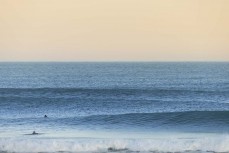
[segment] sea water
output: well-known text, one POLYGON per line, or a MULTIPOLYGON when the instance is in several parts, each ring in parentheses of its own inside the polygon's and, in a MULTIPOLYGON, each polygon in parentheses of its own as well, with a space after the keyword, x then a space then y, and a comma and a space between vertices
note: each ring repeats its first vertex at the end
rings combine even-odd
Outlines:
POLYGON ((50 63, 20 62, 18 63, 0 63, 0 152, 19 152, 24 153, 53 152, 120 152, 124 153, 139 152, 229 152, 229 62, 223 62, 112 62, 68 62, 50 63), (37 135, 30 135, 36 130, 37 135), (44 119, 44 115, 49 116, 44 119))

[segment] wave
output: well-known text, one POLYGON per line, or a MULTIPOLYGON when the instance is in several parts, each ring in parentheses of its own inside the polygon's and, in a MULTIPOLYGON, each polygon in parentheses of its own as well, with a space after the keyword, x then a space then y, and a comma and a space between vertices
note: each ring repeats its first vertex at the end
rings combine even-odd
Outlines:
POLYGON ((229 98, 228 93, 229 89, 218 89, 214 90, 210 89, 199 89, 177 88, 165 88, 167 89, 159 88, 126 88, 0 88, 0 98, 4 98, 6 102, 11 101, 16 99, 22 102, 30 102, 35 100, 40 102, 40 99, 43 98, 43 101, 49 101, 57 99, 60 101, 66 100, 70 101, 83 100, 103 100, 110 101, 114 100, 127 101, 144 101, 157 102, 166 101, 164 102, 170 101, 175 103, 184 101, 185 102, 189 101, 192 102, 213 102, 218 103, 226 101, 229 98))
POLYGON ((64 117, 49 117, 48 119, 38 118, 21 118, 11 119, 7 118, 7 119, 0 118, 0 121, 13 123, 18 125, 30 123, 31 124, 42 124, 50 126, 54 125, 58 127, 73 128, 88 128, 92 129, 96 128, 107 129, 120 129, 120 130, 128 128, 131 129, 140 129, 162 131, 176 131, 199 132, 214 132, 218 133, 229 132, 228 125, 229 127, 229 111, 190 111, 188 112, 171 112, 149 113, 134 113, 124 114, 102 115, 90 115, 86 116, 64 117))
POLYGON ((179 87, 173 88, 174 87, 166 88, 145 88, 141 87, 137 88, 63 88, 65 87, 59 88, 50 88, 46 87, 48 88, 0 88, 0 92, 8 92, 6 91, 17 92, 39 92, 62 92, 84 92, 121 92, 126 93, 124 92, 139 93, 144 93, 161 92, 159 93, 168 92, 194 92, 202 93, 209 92, 213 93, 218 92, 226 92, 229 90, 228 88, 224 89, 223 88, 215 90, 211 88, 200 88, 202 89, 194 88, 190 88, 192 89, 179 87))
POLYGON ((44 152, 74 152, 78 153, 79 152, 185 152, 189 151, 216 152, 229 152, 229 135, 221 135, 219 136, 210 136, 212 137, 207 136, 196 138, 178 138, 177 136, 173 137, 152 139, 85 139, 81 138, 75 139, 10 139, 8 138, 0 139, 0 152, 29 152, 33 153, 44 152))
POLYGON ((108 124, 119 124, 123 123, 123 124, 144 125, 146 124, 153 125, 196 125, 201 126, 199 125, 204 125, 208 126, 211 122, 213 124, 211 125, 219 126, 220 124, 225 125, 229 125, 229 111, 190 111, 186 112, 171 112, 149 113, 131 113, 127 114, 105 115, 95 115, 78 117, 66 118, 56 119, 59 120, 74 123, 74 121, 92 123, 98 123, 100 122, 108 124))

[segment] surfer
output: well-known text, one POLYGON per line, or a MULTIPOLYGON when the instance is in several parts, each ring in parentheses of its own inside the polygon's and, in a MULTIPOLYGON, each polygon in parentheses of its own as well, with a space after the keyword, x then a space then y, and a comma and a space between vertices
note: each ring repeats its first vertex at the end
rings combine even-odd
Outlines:
POLYGON ((37 134, 34 130, 32 134, 33 135, 37 135, 38 133, 37 134))
POLYGON ((47 118, 47 115, 44 115, 44 118, 47 118))

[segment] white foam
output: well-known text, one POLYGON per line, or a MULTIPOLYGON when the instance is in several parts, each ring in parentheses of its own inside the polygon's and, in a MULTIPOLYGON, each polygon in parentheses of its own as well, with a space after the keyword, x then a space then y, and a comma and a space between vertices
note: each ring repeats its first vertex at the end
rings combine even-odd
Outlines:
POLYGON ((0 151, 17 152, 56 152, 60 151, 73 152, 97 152, 106 151, 110 148, 119 149, 126 149, 134 151, 141 151, 146 152, 150 151, 173 152, 181 152, 189 150, 190 151, 195 151, 199 150, 204 151, 225 152, 229 152, 229 135, 224 135, 223 136, 205 137, 197 138, 191 139, 193 138, 174 138, 152 139, 82 139, 84 138, 78 139, 28 139, 4 138, 0 139, 0 151))

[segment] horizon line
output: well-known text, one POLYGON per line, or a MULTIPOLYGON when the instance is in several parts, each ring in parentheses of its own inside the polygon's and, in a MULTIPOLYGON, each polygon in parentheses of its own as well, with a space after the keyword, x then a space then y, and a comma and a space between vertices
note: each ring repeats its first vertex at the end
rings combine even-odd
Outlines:
POLYGON ((159 60, 161 61, 140 60, 113 60, 115 61, 111 60, 100 60, 102 61, 98 60, 99 61, 95 60, 96 61, 90 60, 84 60, 80 61, 82 60, 76 61, 50 61, 46 60, 42 61, 43 60, 35 61, 24 60, 22 61, 0 61, 0 63, 97 63, 95 62, 101 63, 99 62, 104 63, 112 63, 127 62, 127 63, 130 62, 156 62, 154 63, 159 62, 169 62, 173 63, 172 62, 176 63, 183 62, 229 62, 229 60, 221 60, 223 61, 219 60, 195 60, 179 61, 174 61, 176 60, 168 61, 159 60))

